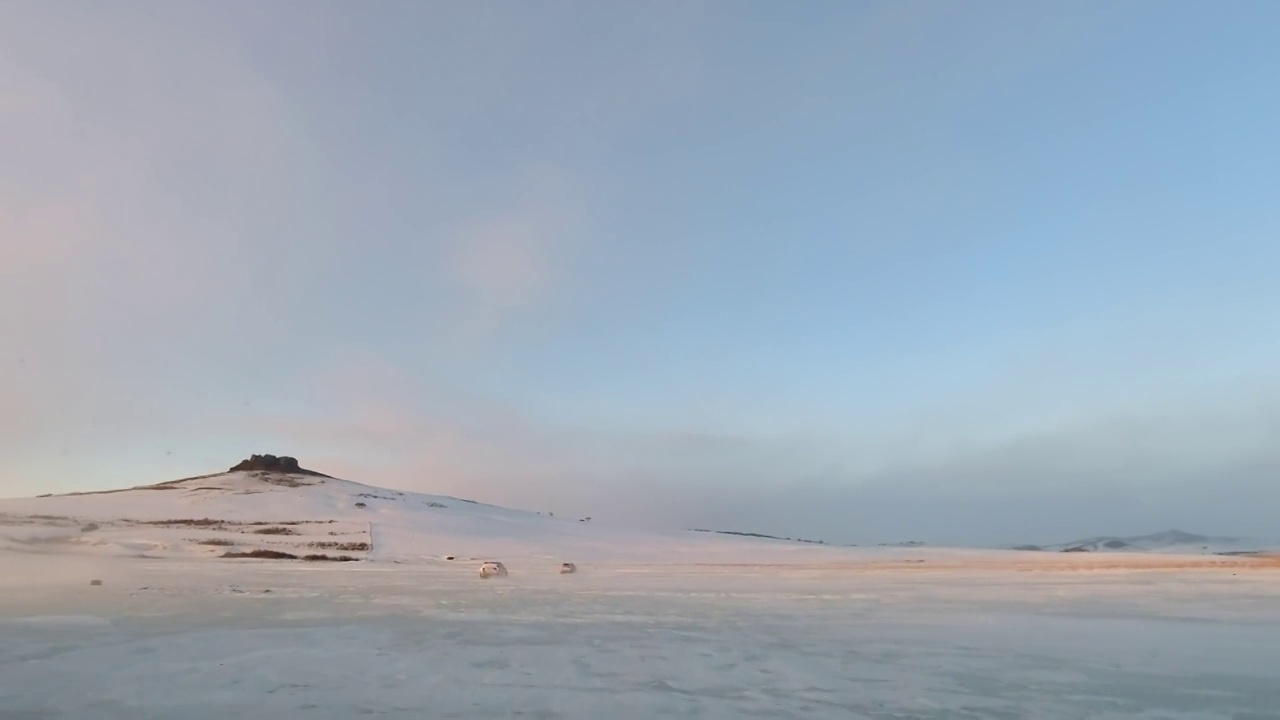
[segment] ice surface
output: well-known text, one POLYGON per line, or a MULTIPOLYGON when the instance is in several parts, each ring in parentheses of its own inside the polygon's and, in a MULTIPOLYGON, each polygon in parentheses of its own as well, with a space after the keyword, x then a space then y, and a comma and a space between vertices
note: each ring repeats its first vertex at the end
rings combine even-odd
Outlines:
POLYGON ((0 718, 347 718, 378 716, 409 718, 648 718, 668 716, 710 718, 1273 718, 1280 709, 1280 585, 1274 571, 1219 568, 1028 573, 980 566, 933 571, 906 567, 608 565, 582 568, 575 576, 513 568, 507 579, 482 581, 471 567, 376 563, 330 566, 285 563, 61 557, 0 553, 0 718))

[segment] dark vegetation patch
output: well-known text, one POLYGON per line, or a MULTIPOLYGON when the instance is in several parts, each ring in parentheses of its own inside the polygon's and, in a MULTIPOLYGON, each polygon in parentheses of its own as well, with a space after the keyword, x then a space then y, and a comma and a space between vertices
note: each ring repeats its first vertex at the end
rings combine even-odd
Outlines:
POLYGON ((426 507, 444 509, 448 507, 441 503, 433 501, 428 501, 425 503, 426 507))
POLYGON ((226 539, 214 538, 212 539, 205 539, 197 541, 197 544, 205 546, 230 547, 236 545, 233 541, 226 539))
POLYGON ((363 509, 367 508, 367 504, 363 502, 357 502, 354 506, 359 509, 363 509))
POLYGON ((315 520, 293 521, 272 521, 274 522, 261 521, 246 523, 246 525, 255 526, 273 525, 292 526, 296 526, 308 524, 333 524, 338 521, 330 519, 331 520, 315 520))
POLYGON ((359 561, 359 558, 344 555, 332 556, 324 554, 309 554, 301 558, 305 561, 312 562, 354 562, 359 561))
POLYGON ((394 501, 397 498, 391 497, 381 496, 376 494, 370 493, 358 493, 356 497, 394 501))
POLYGON ((348 542, 326 541, 309 542, 308 547, 317 549, 332 550, 336 550, 344 552, 367 552, 371 550, 371 545, 367 542, 348 542))
POLYGON ((250 551, 228 551, 219 557, 226 558, 270 559, 282 559, 295 560, 299 557, 289 553, 271 550, 258 549, 250 551))
POLYGON ((89 523, 81 527, 81 532, 87 533, 96 531, 100 529, 100 526, 96 523, 89 523))
POLYGON ((295 535, 298 533, 291 528, 278 526, 274 527, 264 527, 253 530, 253 534, 266 535, 295 535))
MULTIPOLYGON (((821 540, 814 540, 799 538, 781 537, 758 533, 748 532, 731 531, 700 529, 695 528, 691 530, 695 532, 719 534, 746 537, 786 541, 812 544, 825 545, 825 541, 821 540)), ((579 522, 589 521, 591 518, 585 518, 579 522)))
POLYGON ((228 524, 235 524, 222 520, 218 520, 210 518, 188 518, 184 519, 175 519, 151 521, 142 521, 138 524, 165 527, 193 527, 210 528, 224 530, 228 524))
POLYGON ((180 518, 175 519, 144 521, 128 521, 136 524, 166 527, 194 527, 225 531, 231 528, 242 527, 267 528, 272 532, 253 531, 262 534, 297 534, 286 527, 315 524, 335 524, 337 520, 291 521, 267 521, 245 522, 208 518, 180 518), (286 530, 281 533, 277 530, 286 530))

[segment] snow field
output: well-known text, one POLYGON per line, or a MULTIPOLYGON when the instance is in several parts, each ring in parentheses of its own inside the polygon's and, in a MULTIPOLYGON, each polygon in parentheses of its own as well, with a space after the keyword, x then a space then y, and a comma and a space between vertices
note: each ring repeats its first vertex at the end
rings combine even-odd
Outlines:
POLYGON ((1280 707, 1280 608, 1275 601, 1280 579, 1270 572, 1235 573, 1219 569, 1077 573, 1020 573, 987 568, 928 573, 906 569, 833 571, 829 568, 598 566, 570 576, 525 573, 487 581, 453 568, 387 563, 328 565, 61 557, 48 575, 32 573, 48 556, 0 555, 0 694, 0 718, 271 718, 432 717, 646 718, 669 716, 712 718, 1271 718, 1280 707), (89 587, 85 574, 103 578, 103 587, 89 587))

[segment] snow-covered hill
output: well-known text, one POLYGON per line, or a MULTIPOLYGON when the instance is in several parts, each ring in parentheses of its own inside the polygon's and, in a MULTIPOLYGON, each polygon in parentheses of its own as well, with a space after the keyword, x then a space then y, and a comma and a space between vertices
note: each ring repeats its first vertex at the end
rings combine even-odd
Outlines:
MULTIPOLYGON (((735 533, 633 530, 493 506, 458 498, 378 488, 305 470, 290 458, 256 457, 226 472, 119 490, 0 501, 0 552, 21 553, 240 561, 237 555, 273 554, 282 559, 378 561, 475 570, 478 561, 499 560, 518 570, 557 573, 562 563, 643 567, 657 565, 760 567, 776 564, 886 569, 895 568, 1048 565, 1096 566, 1100 562, 1078 554, 1038 554, 1034 560, 1021 552, 917 547, 918 543, 866 548, 839 547, 735 533)), ((1190 554, 1240 554, 1275 547, 1227 538, 1211 538, 1171 532, 1132 538, 1096 538, 1034 550, 1107 552, 1107 565, 1163 565, 1190 554)))
POLYGON ((1028 546, 1024 549, 1067 552, 1091 552, 1205 554, 1243 553, 1271 549, 1271 544, 1255 540, 1231 537, 1213 537, 1193 534, 1177 530, 1171 530, 1148 535, 1124 537, 1120 536, 1098 536, 1050 546, 1028 546))
POLYGON ((229 553, 275 552, 298 556, 440 563, 495 559, 558 565, 562 562, 708 562, 781 560, 796 554, 820 555, 828 549, 803 544, 687 532, 639 532, 482 504, 458 498, 390 490, 307 472, 240 470, 121 490, 0 501, 0 550, 35 552, 76 552, 122 556, 220 558, 229 553))

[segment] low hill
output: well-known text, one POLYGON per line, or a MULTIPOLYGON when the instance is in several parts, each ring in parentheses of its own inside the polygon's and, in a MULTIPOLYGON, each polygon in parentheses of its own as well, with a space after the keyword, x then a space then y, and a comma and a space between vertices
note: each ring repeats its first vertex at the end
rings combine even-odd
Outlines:
POLYGON ((49 553, 70 552, 123 556, 212 558, 237 555, 415 562, 461 562, 480 559, 518 559, 545 563, 619 561, 697 562, 749 557, 784 557, 796 551, 823 552, 814 546, 687 532, 638 532, 488 505, 464 499, 379 488, 303 469, 291 457, 255 456, 225 472, 118 490, 0 501, 0 550, 49 553))

